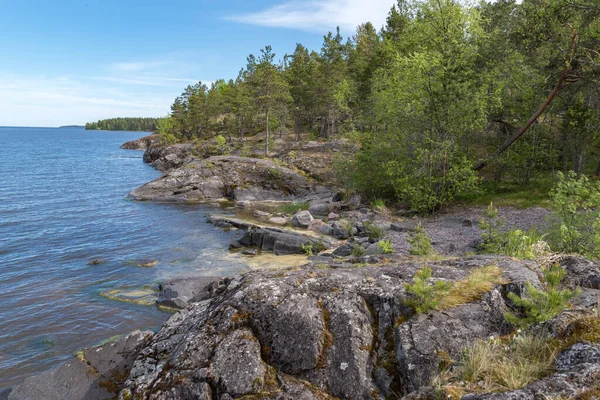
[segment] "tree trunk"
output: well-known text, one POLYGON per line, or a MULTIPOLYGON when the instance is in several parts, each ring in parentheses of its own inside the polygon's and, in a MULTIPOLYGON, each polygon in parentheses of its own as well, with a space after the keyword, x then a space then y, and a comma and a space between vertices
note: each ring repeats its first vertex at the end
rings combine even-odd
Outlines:
POLYGON ((564 86, 564 82, 571 67, 567 66, 562 72, 559 81, 539 109, 534 113, 523 127, 515 134, 504 142, 493 155, 475 165, 473 170, 479 171, 485 167, 491 159, 501 154, 523 135, 527 130, 539 117, 552 102, 556 96, 564 86))
POLYGON ((269 149, 269 110, 267 107, 266 112, 266 134, 265 153, 265 157, 268 157, 269 149))

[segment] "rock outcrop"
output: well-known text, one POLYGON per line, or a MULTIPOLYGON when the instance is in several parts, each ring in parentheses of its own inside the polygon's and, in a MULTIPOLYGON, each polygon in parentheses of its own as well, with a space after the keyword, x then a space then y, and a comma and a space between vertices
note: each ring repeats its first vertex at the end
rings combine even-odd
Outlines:
POLYGON ((150 147, 159 144, 160 140, 160 136, 156 134, 152 134, 132 141, 127 142, 120 146, 121 149, 134 150, 145 150, 150 147))
POLYGON ((203 160, 191 159, 180 167, 153 181, 146 184, 130 193, 130 197, 135 200, 147 200, 181 202, 198 202, 216 200, 225 198, 238 201, 275 200, 293 200, 302 198, 328 197, 332 195, 327 189, 314 186, 303 176, 270 160, 256 159, 232 156, 214 156, 203 160))
MULTIPOLYGON (((135 362, 123 362, 122 376, 111 381, 119 391, 119 399, 314 399, 381 399, 405 397, 409 399, 437 399, 441 394, 428 386, 444 361, 460 359, 466 347, 478 340, 506 335, 514 330, 503 317, 512 304, 507 298, 508 292, 520 293, 526 281, 540 288, 539 273, 536 264, 498 256, 475 256, 466 258, 429 262, 434 280, 456 281, 465 279, 477 268, 496 265, 502 270, 502 282, 468 303, 418 315, 404 303, 408 295, 405 286, 424 265, 423 261, 397 260, 385 265, 357 268, 326 269, 312 268, 256 271, 214 282, 191 305, 174 315, 154 336, 142 336, 130 350, 124 351, 127 359, 137 353, 135 362)), ((578 343, 564 350, 556 359, 556 372, 517 391, 504 393, 469 395, 465 399, 525 399, 570 398, 598 385, 600 376, 600 347, 594 344, 578 343)), ((79 372, 57 374, 50 372, 29 379, 16 387, 9 397, 14 400, 33 398, 44 391, 54 391, 70 399, 104 399, 105 393, 96 389, 106 387, 79 372)), ((84 358, 104 377, 114 367, 100 368, 92 356, 97 350, 87 350, 84 358)), ((569 317, 565 316, 563 325, 560 316, 547 327, 568 326, 569 317)), ((587 272, 598 271, 598 267, 577 262, 587 272)), ((590 299, 599 295, 597 289, 587 288, 590 299)), ((56 370, 69 371, 75 359, 56 370)), ((587 312, 572 308, 567 313, 587 312)), ((101 349, 97 354, 110 354, 101 349)))
POLYGON ((182 144, 176 144, 168 146, 152 146, 147 148, 143 156, 143 161, 152 165, 153 167, 162 172, 166 172, 179 167, 193 158, 192 154, 195 148, 195 143, 184 143, 182 144))

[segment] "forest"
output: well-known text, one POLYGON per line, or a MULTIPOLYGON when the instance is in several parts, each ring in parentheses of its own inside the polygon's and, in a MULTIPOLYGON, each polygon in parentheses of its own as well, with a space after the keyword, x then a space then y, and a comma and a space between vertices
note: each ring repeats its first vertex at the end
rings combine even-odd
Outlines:
POLYGON ((156 131, 160 118, 112 118, 110 119, 100 120, 96 122, 86 123, 85 128, 87 130, 125 131, 139 131, 152 132, 156 131))
POLYGON ((340 177, 346 187, 370 199, 407 202, 420 213, 434 211, 462 196, 480 192, 485 185, 534 186, 561 171, 592 175, 600 175, 600 4, 595 0, 502 0, 472 4, 451 0, 400 0, 390 11, 385 25, 379 31, 370 22, 359 26, 352 38, 343 39, 339 30, 325 34, 321 50, 313 51, 298 43, 294 52, 278 59, 269 45, 256 56, 251 54, 236 79, 218 80, 209 87, 201 82, 187 87, 172 105, 170 116, 159 123, 157 129, 167 143, 211 138, 220 135, 230 141, 258 134, 265 134, 265 156, 269 156, 269 134, 279 128, 295 132, 298 141, 343 139, 358 144, 354 158, 339 161, 340 177))

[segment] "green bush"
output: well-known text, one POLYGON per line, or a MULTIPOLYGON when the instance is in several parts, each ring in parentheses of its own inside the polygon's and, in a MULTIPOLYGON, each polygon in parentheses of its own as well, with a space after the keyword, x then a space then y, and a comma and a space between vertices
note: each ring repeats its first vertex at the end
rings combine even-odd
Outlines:
POLYGON ((309 243, 305 243, 307 244, 303 244, 301 247, 304 253, 308 256, 313 256, 313 245, 309 243))
POLYGON ((409 252, 413 255, 425 256, 429 255, 433 253, 433 247, 430 240, 420 222, 417 226, 415 231, 411 233, 407 240, 411 246, 409 252))
POLYGON ((542 322, 550 319, 557 315, 568 306, 569 301, 581 293, 577 290, 573 290, 567 289, 559 290, 559 286, 566 275, 566 271, 560 265, 556 264, 542 269, 546 285, 546 290, 537 289, 529 282, 525 282, 525 293, 521 298, 514 293, 509 293, 508 297, 515 305, 523 310, 522 315, 516 315, 512 313, 505 313, 506 320, 517 327, 526 327, 532 324, 542 322))
POLYGON ((413 279, 413 283, 405 285, 406 292, 411 296, 404 301, 405 305, 413 307, 417 313, 424 313, 439 308, 440 304, 440 299, 444 294, 448 293, 451 287, 450 283, 442 281, 430 282, 429 280, 432 275, 432 269, 429 267, 423 267, 422 269, 418 270, 413 279))
POLYGON ((387 240, 382 240, 384 241, 379 241, 378 244, 379 248, 383 251, 384 254, 389 254, 394 253, 393 245, 392 245, 391 241, 387 240))
POLYGON ((384 235, 384 230, 380 227, 373 223, 369 221, 365 221, 363 224, 366 233, 369 238, 374 239, 378 239, 383 237, 384 235))
POLYGON ((526 232, 519 229, 512 229, 506 232, 501 232, 500 229, 504 224, 504 220, 498 216, 498 211, 491 202, 484 214, 484 218, 480 219, 479 226, 483 231, 480 248, 481 252, 489 254, 501 254, 524 259, 535 259, 540 256, 545 252, 549 251, 547 244, 543 242, 544 236, 539 234, 535 229, 526 232))
POLYGON ((566 174, 559 172, 557 176, 557 183, 551 194, 554 223, 549 236, 550 244, 555 251, 566 253, 575 253, 594 258, 600 257, 600 183, 591 181, 584 175, 579 176, 572 171, 566 174))
POLYGON ((366 252, 366 251, 361 245, 358 245, 354 246, 351 252, 351 255, 358 258, 358 257, 362 257, 366 252))

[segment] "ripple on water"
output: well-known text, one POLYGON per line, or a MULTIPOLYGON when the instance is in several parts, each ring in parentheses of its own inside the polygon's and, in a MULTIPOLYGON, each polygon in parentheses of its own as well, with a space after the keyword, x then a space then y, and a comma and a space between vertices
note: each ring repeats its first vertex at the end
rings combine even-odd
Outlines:
POLYGON ((124 288, 131 289, 127 296, 156 296, 149 293, 159 280, 188 275, 221 275, 242 272, 248 269, 244 260, 228 253, 227 246, 237 233, 216 230, 206 222, 206 209, 199 206, 139 203, 124 200, 127 192, 161 175, 140 160, 142 153, 119 149, 123 142, 140 137, 144 133, 102 132, 65 129, 0 128, 0 140, 3 144, 3 156, 0 160, 0 389, 11 386, 26 377, 50 368, 84 347, 94 345, 112 336, 127 333, 135 329, 157 329, 170 315, 150 306, 108 299, 100 294, 124 288), (146 268, 130 264, 128 260, 157 260, 156 265, 146 268), (105 261, 96 265, 87 264, 98 257, 105 261))

